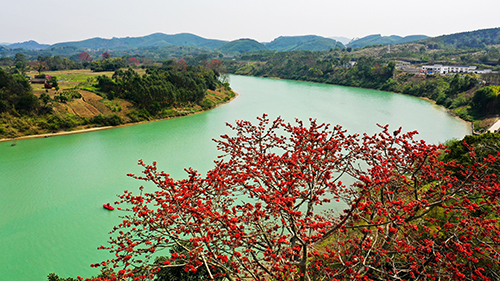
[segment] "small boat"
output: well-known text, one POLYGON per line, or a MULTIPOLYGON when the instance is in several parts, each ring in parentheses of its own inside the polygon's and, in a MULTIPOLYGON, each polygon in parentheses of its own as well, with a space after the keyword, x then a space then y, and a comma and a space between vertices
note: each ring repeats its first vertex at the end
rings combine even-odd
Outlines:
POLYGON ((110 210, 114 210, 115 208, 108 203, 109 204, 103 204, 103 207, 106 209, 110 210))

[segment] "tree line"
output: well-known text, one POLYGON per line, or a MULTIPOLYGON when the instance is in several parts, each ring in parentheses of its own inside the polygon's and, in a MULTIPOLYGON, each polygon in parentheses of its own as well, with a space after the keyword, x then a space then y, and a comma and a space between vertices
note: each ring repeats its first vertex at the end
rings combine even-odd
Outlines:
POLYGON ((419 97, 423 97, 433 100, 438 104, 452 110, 455 114, 468 121, 473 121, 486 116, 500 113, 497 87, 485 85, 481 77, 475 74, 456 74, 451 76, 429 75, 417 75, 403 72, 395 69, 395 62, 363 56, 357 57, 342 55, 337 52, 323 52, 295 51, 277 53, 269 52, 253 53, 242 56, 240 61, 233 61, 228 64, 228 70, 232 73, 244 75, 268 77, 277 77, 285 79, 308 81, 331 84, 375 89, 400 93, 419 97))
MULTIPOLYGON (((222 62, 214 60, 198 66, 188 65, 184 62, 166 61, 160 66, 151 66, 146 68, 146 74, 140 75, 131 68, 118 70, 110 77, 104 75, 98 76, 94 84, 82 86, 101 95, 104 101, 110 102, 117 99, 132 102, 134 106, 121 114, 115 113, 115 109, 121 111, 122 107, 112 108, 113 114, 102 114, 89 118, 54 112, 54 108, 61 103, 66 103, 76 98, 82 98, 77 89, 69 89, 59 91, 56 77, 51 77, 48 82, 57 89, 53 97, 44 92, 38 96, 34 94, 28 78, 15 68, 6 69, 0 68, 0 135, 7 137, 28 134, 35 134, 65 130, 85 125, 94 125, 113 126, 129 122, 134 122, 183 115, 200 110, 206 110, 214 107, 217 102, 214 98, 207 98, 207 91, 220 89, 230 96, 229 84, 223 81, 222 62)), ((43 73, 36 77, 46 78, 43 73)), ((111 58, 103 58, 103 60, 114 60, 111 58)), ((138 64, 132 58, 131 63, 138 64)), ((24 57, 18 55, 19 61, 24 57)))
POLYGON ((41 110, 41 104, 38 97, 33 94, 31 86, 28 80, 22 74, 11 74, 0 68, 0 113, 9 112, 17 115, 26 114, 39 113, 41 110))
POLYGON ((200 66, 191 66, 181 62, 167 61, 160 67, 148 67, 146 70, 146 75, 141 76, 131 68, 125 71, 121 70, 116 71, 112 77, 102 75, 97 77, 97 87, 111 100, 115 98, 122 98, 133 102, 138 108, 147 110, 154 115, 165 108, 191 103, 202 105, 207 89, 214 90, 223 84, 218 79, 220 74, 217 71, 200 66))

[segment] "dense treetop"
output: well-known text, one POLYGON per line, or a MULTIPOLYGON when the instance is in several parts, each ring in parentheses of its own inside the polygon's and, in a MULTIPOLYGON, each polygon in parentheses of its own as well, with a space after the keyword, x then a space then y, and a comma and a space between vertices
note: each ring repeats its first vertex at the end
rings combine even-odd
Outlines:
POLYGON ((199 66, 191 66, 181 62, 167 61, 160 67, 147 68, 147 74, 142 76, 138 75, 135 71, 129 68, 127 71, 119 70, 111 77, 105 76, 99 76, 97 79, 97 87, 102 91, 107 94, 108 99, 121 98, 134 102, 139 108, 146 109, 153 112, 157 112, 164 108, 189 103, 197 104, 203 102, 207 89, 214 90, 222 84, 218 80, 220 72, 199 66))
POLYGON ((33 93, 29 82, 22 74, 11 74, 0 68, 0 113, 5 112, 9 112, 29 114, 36 113, 40 108, 40 104, 38 98, 33 93))
POLYGON ((492 150, 476 158, 473 146, 469 146, 467 154, 446 151, 445 147, 414 139, 416 132, 389 131, 386 125, 375 135, 349 134, 339 126, 331 127, 311 119, 308 125, 298 120, 292 125, 279 118, 273 121, 263 115, 255 125, 247 120, 228 125, 234 132, 215 141, 222 157, 214 163, 214 168, 202 175, 191 169, 186 169, 187 179, 175 180, 155 164, 138 163, 145 169, 142 175, 129 175, 143 182, 138 191, 125 191, 118 202, 125 212, 122 223, 114 227, 108 246, 101 247, 114 253, 114 258, 92 266, 103 268, 103 275, 93 280, 120 280, 124 278, 147 280, 162 276, 179 267, 201 279, 212 280, 426 280, 497 280, 500 267, 500 228, 498 221, 500 214, 500 187, 497 173, 500 162, 500 152, 492 150), (334 202, 341 202, 342 210, 332 208, 334 202), (453 156, 443 161, 443 153, 453 156))
POLYGON ((498 28, 485 29, 473 31, 440 36, 432 38, 425 40, 425 42, 436 42, 436 43, 451 47, 460 48, 466 47, 471 48, 483 48, 488 45, 496 45, 500 44, 500 27, 498 28))

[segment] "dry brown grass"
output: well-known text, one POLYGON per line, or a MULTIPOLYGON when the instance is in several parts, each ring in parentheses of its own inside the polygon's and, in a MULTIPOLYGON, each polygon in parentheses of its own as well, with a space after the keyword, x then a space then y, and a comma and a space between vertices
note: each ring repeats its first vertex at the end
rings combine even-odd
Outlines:
MULTIPOLYGON (((128 109, 132 107, 131 103, 124 101, 117 101, 123 110, 119 112, 114 112, 102 103, 103 97, 88 91, 79 89, 77 88, 90 79, 94 79, 98 76, 103 75, 111 76, 114 72, 93 72, 90 70, 87 69, 83 70, 70 70, 43 72, 47 75, 54 76, 58 78, 60 88, 59 92, 66 90, 71 89, 80 93, 82 98, 72 100, 65 104, 58 104, 53 108, 56 113, 68 113, 84 117, 90 118, 101 114, 105 115, 114 113, 123 117, 128 113, 128 109)), ((54 89, 45 89, 43 84, 32 84, 33 91, 35 95, 39 96, 43 93, 47 93, 53 99, 58 92, 54 89)), ((32 72, 28 74, 32 77, 38 73, 32 72)), ((137 71, 142 74, 144 70, 137 71)))
POLYGON ((90 104, 83 101, 83 99, 76 99, 68 103, 68 107, 72 109, 74 113, 72 113, 81 117, 85 117, 90 118, 99 114, 99 110, 90 104))

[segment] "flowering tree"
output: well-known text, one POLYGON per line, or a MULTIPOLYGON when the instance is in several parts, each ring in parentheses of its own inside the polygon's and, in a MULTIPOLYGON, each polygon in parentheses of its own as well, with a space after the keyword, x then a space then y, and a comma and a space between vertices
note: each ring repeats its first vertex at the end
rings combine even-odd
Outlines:
POLYGON ((34 60, 36 61, 30 61, 28 64, 31 69, 38 71, 38 72, 40 75, 42 71, 48 69, 48 66, 46 62, 42 61, 34 60))
POLYGON ((229 81, 229 76, 224 66, 224 63, 221 61, 216 59, 212 59, 208 64, 208 68, 216 72, 216 76, 217 74, 220 80, 220 81, 224 83, 229 81))
POLYGON ((142 176, 129 175, 157 187, 153 192, 147 192, 149 187, 141 187, 138 195, 126 190, 117 203, 124 204, 126 214, 122 223, 114 228, 108 248, 116 257, 96 265, 109 275, 102 280, 147 279, 168 267, 183 267, 186 272, 205 271, 209 279, 225 277, 229 280, 422 280, 485 280, 498 278, 500 254, 500 225, 498 221, 500 188, 497 176, 489 170, 500 163, 500 156, 490 156, 466 166, 453 162, 443 163, 439 156, 443 148, 412 139, 416 132, 402 134, 400 129, 391 133, 386 125, 379 134, 372 135, 349 135, 339 126, 333 127, 311 120, 308 126, 297 120, 296 124, 285 123, 282 119, 269 120, 265 114, 256 125, 244 120, 228 126, 235 132, 234 136, 223 135, 216 143, 222 155, 205 177, 191 169, 187 169, 187 179, 175 180, 152 164, 138 163, 145 168, 142 176), (155 262, 153 256, 162 255, 164 249, 171 249, 168 257, 155 262))
POLYGON ((134 57, 130 57, 128 60, 129 65, 138 66, 140 65, 140 61, 134 57))
POLYGON ((90 54, 86 52, 82 52, 79 54, 79 58, 81 62, 83 62, 90 63, 92 60, 90 54))
POLYGON ((111 58, 111 54, 109 52, 105 52, 101 54, 102 59, 105 60, 111 58))

